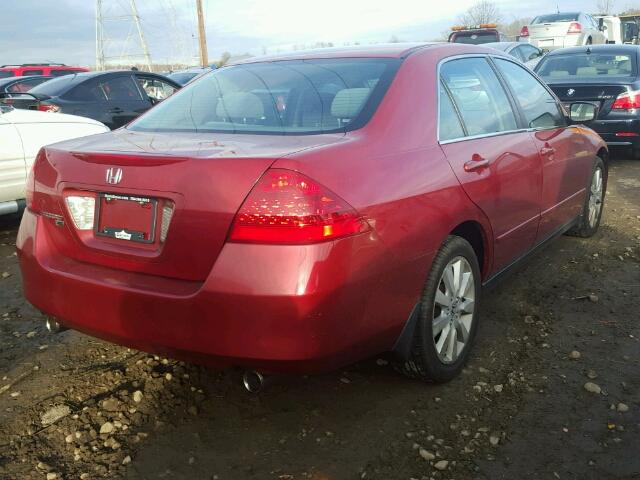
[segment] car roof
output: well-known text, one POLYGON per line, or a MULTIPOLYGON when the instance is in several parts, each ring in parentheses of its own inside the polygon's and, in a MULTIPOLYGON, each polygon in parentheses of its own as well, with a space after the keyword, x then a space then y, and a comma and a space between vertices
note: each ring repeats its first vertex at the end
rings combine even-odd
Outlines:
POLYGON ((617 53, 624 54, 629 54, 638 53, 640 50, 640 46, 635 45, 617 44, 603 44, 599 45, 593 45, 565 48, 554 50, 548 53, 547 56, 567 54, 586 53, 588 50, 593 53, 609 53, 613 54, 617 53))
POLYGON ((188 67, 188 68, 177 70, 175 70, 164 75, 168 75, 176 73, 192 73, 203 72, 213 70, 209 67, 188 67))
POLYGON ((527 44, 529 43, 521 42, 491 42, 482 44, 485 47, 493 48, 499 50, 504 51, 522 44, 527 44))
POLYGON ((423 43, 400 43, 380 44, 361 46, 336 47, 297 51, 280 54, 262 56, 246 59, 231 63, 231 65, 289 60, 323 59, 338 58, 402 58, 406 56, 414 50, 439 44, 422 42, 423 43))

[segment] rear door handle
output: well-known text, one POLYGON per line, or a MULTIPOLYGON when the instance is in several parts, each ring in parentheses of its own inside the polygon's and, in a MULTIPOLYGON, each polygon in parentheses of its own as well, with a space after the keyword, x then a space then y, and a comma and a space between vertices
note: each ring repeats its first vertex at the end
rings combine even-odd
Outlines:
POLYGON ((553 155, 556 151, 555 148, 551 147, 542 147, 540 150, 540 154, 543 156, 549 156, 553 155))
POLYGON ((489 166, 489 161, 480 155, 476 153, 472 155, 472 159, 464 164, 464 169, 466 172, 470 172, 478 170, 485 168, 489 166))

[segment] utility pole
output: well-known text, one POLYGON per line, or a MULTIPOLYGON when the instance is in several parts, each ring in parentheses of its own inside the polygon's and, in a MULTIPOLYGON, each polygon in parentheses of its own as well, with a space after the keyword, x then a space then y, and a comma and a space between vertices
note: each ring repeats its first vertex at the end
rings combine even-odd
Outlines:
POLYGON ((199 39, 200 61, 202 67, 208 67, 208 56, 206 40, 206 35, 204 19, 203 11, 202 0, 196 0, 197 4, 198 27, 199 35, 199 39))

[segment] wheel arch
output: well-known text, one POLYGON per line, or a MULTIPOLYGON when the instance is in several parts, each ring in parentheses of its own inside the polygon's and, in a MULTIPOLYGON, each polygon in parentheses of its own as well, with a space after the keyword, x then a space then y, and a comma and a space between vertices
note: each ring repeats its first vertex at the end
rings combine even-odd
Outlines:
POLYGON ((483 279, 485 278, 489 271, 490 264, 489 253, 491 250, 488 245, 489 237, 480 223, 473 220, 469 220, 459 224, 451 230, 450 235, 458 236, 470 243, 477 257, 483 279))

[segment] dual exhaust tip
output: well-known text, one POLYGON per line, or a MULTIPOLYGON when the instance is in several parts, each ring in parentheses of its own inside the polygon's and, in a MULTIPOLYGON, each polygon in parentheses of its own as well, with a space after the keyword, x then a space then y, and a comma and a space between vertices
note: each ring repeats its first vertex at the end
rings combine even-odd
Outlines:
MULTIPOLYGON (((242 383, 246 391, 253 394, 259 393, 265 387, 266 381, 265 377, 260 372, 251 370, 243 372, 242 383)), ((55 317, 47 316, 45 320, 45 328, 51 333, 60 333, 67 330, 55 317)))

